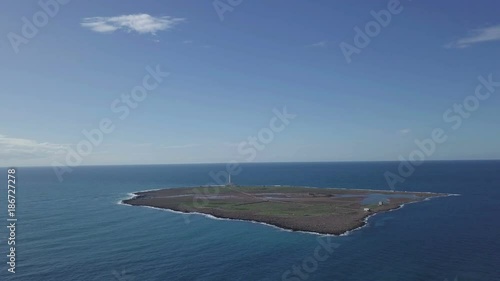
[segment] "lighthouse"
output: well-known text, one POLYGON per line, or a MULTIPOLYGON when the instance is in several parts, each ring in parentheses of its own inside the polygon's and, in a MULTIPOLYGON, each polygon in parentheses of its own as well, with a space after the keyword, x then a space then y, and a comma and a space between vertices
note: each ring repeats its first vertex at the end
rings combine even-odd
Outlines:
POLYGON ((228 181, 226 185, 226 186, 231 187, 229 186, 234 186, 234 185, 231 181, 231 174, 229 173, 228 177, 228 181))

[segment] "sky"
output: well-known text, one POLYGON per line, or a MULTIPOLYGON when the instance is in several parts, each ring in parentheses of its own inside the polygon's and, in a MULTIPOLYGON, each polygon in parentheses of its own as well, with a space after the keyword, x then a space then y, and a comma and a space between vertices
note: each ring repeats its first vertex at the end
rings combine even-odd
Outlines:
POLYGON ((499 159, 500 117, 500 76, 500 22, 498 1, 331 1, 327 0, 301 1, 271 0, 161 1, 140 0, 93 1, 63 0, 17 1, 0 1, 0 166, 90 165, 247 162, 330 161, 397 161, 421 151, 427 160, 480 159, 499 159), (433 139, 435 129, 442 129, 445 137, 433 139))

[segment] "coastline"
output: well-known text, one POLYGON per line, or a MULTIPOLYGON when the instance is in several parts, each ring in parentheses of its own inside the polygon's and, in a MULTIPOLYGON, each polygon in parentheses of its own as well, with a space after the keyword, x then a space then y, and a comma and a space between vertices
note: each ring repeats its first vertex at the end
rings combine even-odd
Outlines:
MULTIPOLYGON (((460 194, 448 194, 429 192, 414 192, 402 191, 397 193, 418 194, 427 194, 428 196, 418 200, 404 202, 386 209, 374 212, 367 212, 358 220, 351 222, 349 227, 345 227, 338 230, 317 230, 315 231, 304 229, 304 227, 296 227, 279 220, 271 220, 268 218, 260 220, 242 217, 237 217, 233 214, 229 215, 218 212, 211 211, 201 212, 197 210, 183 210, 179 208, 152 206, 145 204, 134 204, 133 201, 139 199, 147 197, 148 192, 162 191, 167 190, 178 190, 179 188, 174 188, 170 189, 158 189, 138 191, 127 194, 130 197, 123 199, 118 203, 122 205, 133 206, 139 206, 166 211, 178 214, 187 214, 200 215, 210 219, 219 220, 240 221, 260 224, 273 227, 282 231, 291 232, 296 232, 324 236, 346 236, 369 225, 369 219, 374 216, 380 213, 386 213, 400 209, 409 204, 427 201, 434 198, 456 196, 460 196, 460 194)), ((321 188, 322 191, 334 191, 338 190, 360 192, 374 192, 388 194, 392 193, 385 190, 336 188, 321 188)), ((317 188, 311 187, 295 187, 298 188, 307 188, 321 190, 317 188)), ((181 189, 190 189, 188 188, 180 188, 181 189)))
MULTIPOLYGON (((209 214, 198 212, 184 212, 171 209, 167 208, 163 208, 148 206, 139 206, 155 210, 164 211, 176 214, 187 215, 197 215, 206 218, 214 220, 231 221, 237 221, 264 225, 268 227, 274 228, 286 232, 294 232, 324 236, 347 236, 350 232, 364 227, 365 225, 359 227, 355 229, 346 231, 343 233, 338 235, 336 234, 332 234, 315 232, 299 230, 295 230, 288 228, 286 228, 271 224, 254 220, 250 220, 231 218, 220 217, 209 214)), ((134 195, 131 197, 122 199, 116 204, 120 205, 136 207, 138 205, 133 205, 123 202, 126 200, 135 199, 138 195, 135 193, 127 193, 134 195)), ((144 192, 142 191, 136 191, 139 192, 144 192)))

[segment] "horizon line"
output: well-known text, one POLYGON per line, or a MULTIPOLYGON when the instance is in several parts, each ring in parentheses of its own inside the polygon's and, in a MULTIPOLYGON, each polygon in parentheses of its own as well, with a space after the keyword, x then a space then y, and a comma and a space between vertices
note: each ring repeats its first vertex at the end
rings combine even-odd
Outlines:
MULTIPOLYGON (((70 168, 85 167, 115 166, 150 166, 183 165, 209 165, 232 164, 282 164, 303 163, 307 164, 322 163, 359 163, 388 162, 386 163, 394 162, 398 163, 402 161, 396 160, 344 160, 342 161, 279 161, 257 162, 204 162, 182 163, 163 163, 141 164, 94 164, 80 165, 70 168)), ((437 159, 433 160, 425 160, 422 164, 426 162, 445 162, 486 161, 500 161, 500 159, 437 159)), ((49 168, 55 166, 47 165, 29 165, 25 166, 14 165, 12 166, 4 166, 0 167, 1 169, 10 168, 42 168, 46 167, 49 168)))

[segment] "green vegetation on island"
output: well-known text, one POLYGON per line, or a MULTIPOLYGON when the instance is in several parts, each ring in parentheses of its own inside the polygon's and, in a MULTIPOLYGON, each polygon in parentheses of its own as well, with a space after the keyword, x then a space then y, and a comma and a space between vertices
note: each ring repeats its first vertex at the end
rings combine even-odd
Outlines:
POLYGON ((404 204, 422 201, 428 198, 443 196, 447 196, 447 194, 417 192, 397 192, 377 190, 296 187, 288 186, 212 186, 168 189, 142 192, 137 192, 135 198, 124 200, 124 204, 154 207, 189 213, 193 212, 207 214, 221 218, 247 220, 270 224, 282 228, 297 231, 305 231, 326 234, 341 234, 364 225, 367 217, 373 214, 398 208, 404 204))

